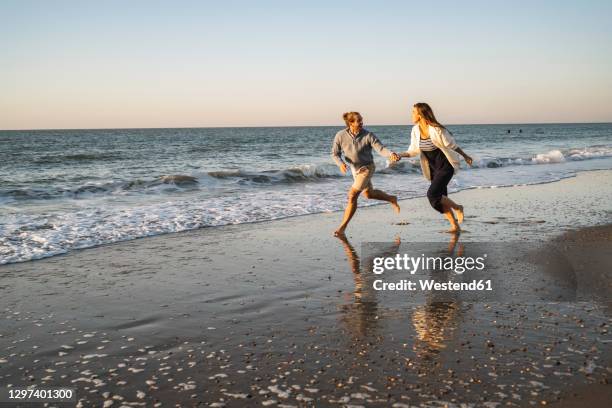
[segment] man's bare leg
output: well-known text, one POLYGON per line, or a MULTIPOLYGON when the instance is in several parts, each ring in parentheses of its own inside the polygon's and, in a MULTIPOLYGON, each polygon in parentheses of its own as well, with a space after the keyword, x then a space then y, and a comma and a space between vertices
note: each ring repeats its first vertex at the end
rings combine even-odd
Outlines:
POLYGON ((348 224, 352 218, 357 208, 357 203, 359 195, 362 191, 351 188, 348 194, 348 201, 347 206, 345 210, 342 222, 338 229, 334 233, 335 236, 339 236, 344 235, 344 232, 348 224))
POLYGON ((400 207, 397 202, 397 197, 386 193, 380 190, 376 190, 371 188, 363 191, 363 196, 369 199, 374 199, 389 202, 394 209, 398 215, 400 212, 400 207))

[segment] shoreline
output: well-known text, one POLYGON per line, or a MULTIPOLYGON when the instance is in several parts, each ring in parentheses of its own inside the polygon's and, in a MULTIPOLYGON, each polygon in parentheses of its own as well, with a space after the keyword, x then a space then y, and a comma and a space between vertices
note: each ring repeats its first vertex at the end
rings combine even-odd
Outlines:
MULTIPOLYGON (((430 208, 425 197, 401 201, 403 214, 397 217, 387 205, 360 208, 348 229, 346 242, 331 236, 341 214, 318 214, 279 220, 187 231, 98 246, 40 260, 0 266, 3 282, 0 381, 4 385, 75 386, 80 406, 109 404, 143 406, 343 406, 404 406, 465 403, 519 406, 558 402, 571 404, 571 392, 582 394, 609 381, 612 370, 612 344, 609 340, 612 310, 603 300, 611 298, 606 283, 607 252, 612 234, 608 192, 600 188, 612 181, 612 171, 597 171, 545 185, 463 191, 452 195, 467 207, 465 230, 456 243, 443 231, 446 221, 430 208), (416 241, 444 249, 452 245, 476 252, 480 243, 491 244, 505 268, 491 273, 496 285, 501 285, 496 298, 471 299, 463 296, 443 299, 372 290, 367 243, 392 243, 398 235, 405 246, 416 241), (548 243, 571 259, 570 270, 547 268, 532 261, 533 253, 549 260, 548 243)), ((389 274, 389 282, 401 275, 389 274)))
MULTIPOLYGON (((249 221, 236 224, 213 225, 180 231, 166 232, 119 240, 80 248, 70 249, 60 253, 41 256, 26 260, 3 263, 0 262, 0 267, 7 265, 39 261, 50 258, 69 255, 77 251, 87 250, 144 239, 194 232, 203 230, 244 226, 247 228, 252 225, 277 222, 290 219, 343 213, 343 209, 337 210, 287 216, 264 220, 249 221)), ((580 170, 573 174, 562 177, 556 180, 510 185, 489 186, 485 187, 479 186, 463 188, 457 191, 450 193, 454 195, 461 193, 476 190, 486 190, 509 189, 523 187, 545 185, 558 183, 568 179, 573 179, 577 177, 581 174, 604 172, 612 172, 612 170, 591 169, 593 170, 580 170)), ((369 209, 386 205, 386 203, 373 202, 375 203, 359 206, 359 212, 369 209)), ((426 198, 425 194, 414 197, 399 199, 398 203, 408 205, 411 201, 426 198)), ((361 197, 359 203, 363 203, 364 199, 361 197)))

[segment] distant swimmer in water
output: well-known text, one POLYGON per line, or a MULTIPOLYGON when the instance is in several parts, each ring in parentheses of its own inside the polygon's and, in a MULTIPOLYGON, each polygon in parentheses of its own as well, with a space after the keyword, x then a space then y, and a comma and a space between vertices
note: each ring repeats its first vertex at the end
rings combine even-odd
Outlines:
POLYGON ((468 165, 472 166, 472 158, 465 153, 456 143, 451 133, 437 121, 430 106, 425 103, 418 103, 413 106, 412 113, 412 121, 414 125, 411 132, 411 141, 408 151, 400 154, 401 157, 409 157, 420 156, 420 162, 424 177, 432 182, 426 194, 431 206, 447 218, 451 226, 448 232, 455 233, 460 231, 459 224, 463 222, 464 216, 464 207, 451 200, 448 196, 447 186, 459 166, 460 155, 462 156, 468 165))
POLYGON ((336 134, 332 146, 332 157, 344 175, 347 170, 347 162, 350 166, 354 181, 348 193, 348 201, 341 224, 333 234, 337 236, 343 235, 348 224, 356 211, 358 198, 361 193, 365 198, 385 201, 389 202, 397 213, 401 212, 396 197, 379 190, 374 189, 371 180, 375 170, 372 149, 376 150, 379 154, 394 162, 400 159, 399 155, 386 148, 373 133, 363 128, 363 119, 359 112, 347 112, 342 115, 347 127, 336 134))

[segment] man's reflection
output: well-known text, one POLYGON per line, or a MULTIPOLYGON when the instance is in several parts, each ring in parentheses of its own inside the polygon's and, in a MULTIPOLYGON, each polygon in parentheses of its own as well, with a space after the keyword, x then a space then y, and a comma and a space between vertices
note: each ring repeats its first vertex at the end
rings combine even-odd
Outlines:
MULTIPOLYGON (((342 321, 345 322, 350 331, 354 334, 360 337, 374 334, 378 323, 378 301, 376 297, 376 292, 373 287, 374 274, 367 270, 362 270, 360 258, 346 236, 338 236, 346 255, 349 266, 352 272, 355 286, 353 293, 345 298, 347 303, 340 306, 343 313, 342 321)), ((399 237, 391 248, 378 255, 371 256, 371 258, 378 256, 390 256, 396 253, 400 243, 399 237)), ((365 265, 370 265, 367 259, 365 265)))
POLYGON ((376 319, 378 308, 377 300, 369 278, 368 274, 362 273, 360 259, 355 249, 344 235, 340 235, 338 238, 342 244, 346 255, 349 266, 353 274, 355 288, 352 294, 352 299, 348 292, 345 298, 346 303, 342 304, 340 307, 342 314, 341 320, 345 323, 350 332, 356 336, 361 337, 374 332, 377 325, 377 319, 376 319))

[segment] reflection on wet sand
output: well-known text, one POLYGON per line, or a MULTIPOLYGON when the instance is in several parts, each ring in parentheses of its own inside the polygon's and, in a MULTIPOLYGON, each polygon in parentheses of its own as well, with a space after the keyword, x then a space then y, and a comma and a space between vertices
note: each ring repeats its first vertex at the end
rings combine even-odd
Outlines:
MULTIPOLYGON (((349 266, 353 274, 355 288, 353 294, 347 294, 346 303, 340 306, 342 314, 341 320, 353 335, 360 337, 374 334, 378 321, 379 307, 376 292, 372 287, 373 273, 368 270, 362 270, 362 264, 356 250, 345 236, 339 237, 346 255, 349 266)), ((450 338, 455 328, 459 310, 458 301, 440 301, 434 292, 427 295, 425 304, 416 306, 413 310, 411 320, 416 334, 413 348, 417 356, 427 359, 445 347, 445 341, 450 338)), ((459 234, 452 234, 448 246, 449 255, 463 256, 465 246, 459 242, 459 234)), ((397 253, 400 244, 399 239, 393 245, 382 253, 374 256, 391 256, 397 253)), ((364 265, 370 265, 367 261, 364 265)))
POLYGON ((369 279, 371 275, 361 271, 361 264, 360 259, 355 249, 348 240, 346 236, 341 235, 338 238, 342 243, 347 259, 350 268, 352 272, 355 286, 351 300, 351 294, 347 292, 344 304, 340 305, 340 310, 342 314, 341 320, 352 334, 359 337, 363 337, 369 334, 374 334, 377 323, 378 305, 375 292, 369 279))
POLYGON ((455 329, 454 325, 458 312, 458 306, 456 302, 429 302, 427 304, 416 307, 411 318, 417 337, 414 345, 414 349, 417 355, 434 353, 446 347, 445 342, 450 336, 455 329))
MULTIPOLYGON (((459 312, 459 305, 457 300, 448 301, 448 295, 445 293, 445 301, 441 301, 437 299, 436 292, 429 292, 426 297, 426 304, 417 306, 414 311, 411 318, 416 334, 416 338, 413 348, 417 356, 425 358, 430 357, 446 347, 446 343, 452 336, 453 331, 456 329, 456 324, 459 312)), ((449 256, 463 256, 465 248, 463 244, 459 242, 459 234, 452 234, 449 241, 448 252, 449 256)))
MULTIPOLYGON (((342 316, 341 320, 346 326, 350 332, 359 337, 374 334, 379 321, 379 304, 376 292, 372 286, 374 275, 372 271, 366 268, 362 269, 362 263, 356 250, 345 236, 337 237, 341 242, 350 268, 353 274, 355 288, 352 294, 347 292, 345 299, 346 303, 340 306, 342 316)), ((420 356, 439 351, 445 347, 445 342, 454 331, 459 309, 457 301, 439 300, 434 292, 427 295, 425 304, 417 306, 413 309, 411 320, 416 334, 413 347, 416 354, 420 356)), ((463 256, 464 245, 459 242, 459 234, 452 234, 448 246, 449 255, 463 256)), ((392 256, 397 253, 400 243, 398 238, 395 243, 381 253, 369 256, 370 259, 379 256, 392 256)), ((365 265, 372 264, 366 260, 365 265)))

